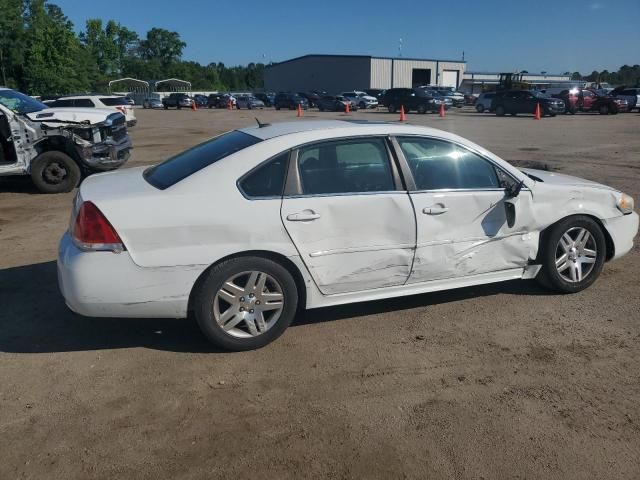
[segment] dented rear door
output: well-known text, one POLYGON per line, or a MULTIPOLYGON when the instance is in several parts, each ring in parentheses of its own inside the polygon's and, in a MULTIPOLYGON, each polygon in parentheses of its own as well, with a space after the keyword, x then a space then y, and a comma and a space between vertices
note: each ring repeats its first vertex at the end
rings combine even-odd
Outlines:
POLYGON ((389 159, 386 141, 383 137, 366 137, 362 138, 323 142, 303 147, 296 154, 290 175, 294 175, 298 190, 295 195, 284 195, 281 213, 283 223, 322 294, 334 294, 359 291, 404 284, 408 279, 411 269, 416 237, 415 217, 408 193, 399 188, 393 167, 389 159))

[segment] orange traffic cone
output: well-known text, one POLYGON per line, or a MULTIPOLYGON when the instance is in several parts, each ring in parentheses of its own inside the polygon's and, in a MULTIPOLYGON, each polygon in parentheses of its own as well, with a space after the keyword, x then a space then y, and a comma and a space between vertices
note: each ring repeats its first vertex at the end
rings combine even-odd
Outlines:
POLYGON ((350 113, 350 102, 347 102, 345 108, 345 113, 348 114, 350 113))
POLYGON ((233 109, 232 104, 233 103, 229 98, 228 103, 227 109, 229 110, 232 110, 233 109))
POLYGON ((439 117, 444 118, 445 116, 445 107, 444 103, 442 103, 440 104, 439 113, 439 117))
POLYGON ((539 103, 537 103, 535 110, 534 119, 536 120, 540 120, 541 118, 541 108, 539 103))
POLYGON ((303 115, 301 104, 298 104, 296 117, 302 117, 303 115))
POLYGON ((406 117, 403 104, 402 106, 401 104, 400 116, 399 121, 404 122, 402 121, 406 121, 406 117))
POLYGON ((197 110, 197 105, 195 99, 192 103, 191 108, 194 112, 195 111, 197 110))

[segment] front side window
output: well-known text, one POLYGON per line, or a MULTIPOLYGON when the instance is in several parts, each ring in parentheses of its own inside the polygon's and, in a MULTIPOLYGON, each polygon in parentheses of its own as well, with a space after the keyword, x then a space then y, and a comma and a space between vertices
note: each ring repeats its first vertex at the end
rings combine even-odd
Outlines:
POLYGON ((278 197, 282 196, 288 164, 289 152, 285 152, 264 164, 248 174, 239 184, 242 191, 246 196, 253 198, 261 198, 278 197))
POLYGON ((359 139, 334 141, 304 147, 299 150, 298 164, 303 194, 311 195, 376 192, 389 191, 395 190, 389 159, 384 139, 380 138, 359 139))
POLYGON ((148 168, 144 173, 144 177, 150 184, 159 189, 163 190, 177 183, 185 178, 230 155, 262 141, 258 138, 240 131, 231 131, 198 145, 175 156, 158 165, 148 168))
POLYGON ((494 166, 487 160, 457 145, 446 141, 426 138, 405 137, 397 139, 412 173, 418 190, 484 189, 501 188, 494 166))

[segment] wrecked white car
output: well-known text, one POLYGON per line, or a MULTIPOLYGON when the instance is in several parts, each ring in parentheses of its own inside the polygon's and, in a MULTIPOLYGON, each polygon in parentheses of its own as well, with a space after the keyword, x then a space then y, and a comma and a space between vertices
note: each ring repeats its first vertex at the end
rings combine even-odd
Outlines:
POLYGON ((95 172, 117 169, 129 159, 131 145, 123 114, 109 110, 90 108, 58 109, 52 108, 26 95, 10 89, 0 88, 0 176, 21 175, 30 175, 34 184, 41 192, 48 193, 68 192, 77 186, 83 177, 95 172))
POLYGON ((579 178, 531 170, 521 171, 476 144, 444 131, 411 125, 338 121, 302 121, 245 128, 221 135, 153 167, 129 169, 86 179, 76 196, 70 228, 60 241, 58 263, 60 287, 69 307, 82 315, 108 317, 186 317, 191 310, 205 334, 217 345, 230 350, 256 349, 275 339, 288 327, 298 308, 312 308, 393 297, 508 280, 536 278, 556 291, 577 292, 595 282, 605 262, 628 253, 639 226, 632 198, 612 188, 579 178))

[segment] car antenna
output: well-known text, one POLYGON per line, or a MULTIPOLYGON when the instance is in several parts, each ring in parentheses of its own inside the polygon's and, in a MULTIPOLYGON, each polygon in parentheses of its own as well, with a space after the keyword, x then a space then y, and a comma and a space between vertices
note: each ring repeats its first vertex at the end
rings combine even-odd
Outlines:
POLYGON ((254 117, 260 129, 261 128, 262 128, 270 126, 272 124, 266 123, 261 123, 259 119, 256 117, 254 117))

